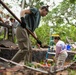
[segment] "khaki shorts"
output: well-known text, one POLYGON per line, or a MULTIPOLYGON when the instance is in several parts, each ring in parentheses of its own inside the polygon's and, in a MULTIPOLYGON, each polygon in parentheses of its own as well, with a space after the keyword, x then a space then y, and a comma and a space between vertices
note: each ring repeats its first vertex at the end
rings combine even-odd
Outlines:
POLYGON ((60 53, 57 59, 57 63, 56 64, 58 68, 59 66, 59 68, 64 66, 65 61, 68 55, 66 51, 65 51, 61 53, 60 53))

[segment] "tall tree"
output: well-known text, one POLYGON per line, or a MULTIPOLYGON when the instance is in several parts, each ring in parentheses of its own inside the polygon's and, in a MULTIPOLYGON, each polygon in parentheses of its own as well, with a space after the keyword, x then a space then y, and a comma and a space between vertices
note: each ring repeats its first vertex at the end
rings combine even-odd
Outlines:
POLYGON ((50 14, 46 15, 48 16, 43 19, 43 21, 46 21, 44 22, 49 24, 47 25, 51 25, 50 26, 53 31, 53 33, 60 34, 60 35, 64 40, 66 36, 72 37, 75 41, 76 40, 75 37, 75 33, 74 35, 76 28, 76 0, 63 0, 63 2, 61 2, 56 8, 52 8, 54 9, 48 13, 50 14), (74 33, 72 29, 74 28, 74 33))

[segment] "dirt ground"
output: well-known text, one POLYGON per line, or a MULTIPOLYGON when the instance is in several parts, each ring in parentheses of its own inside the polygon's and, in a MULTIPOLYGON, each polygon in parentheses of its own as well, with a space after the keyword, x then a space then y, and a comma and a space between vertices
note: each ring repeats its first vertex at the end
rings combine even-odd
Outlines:
POLYGON ((68 75, 68 71, 66 69, 65 71, 59 72, 55 75, 68 75))
MULTIPOLYGON (((42 74, 41 72, 37 72, 30 70, 25 69, 22 67, 16 66, 10 69, 11 68, 9 68, 2 72, 0 69, 0 75, 48 75, 46 74, 42 74)), ((65 70, 66 71, 59 72, 56 74, 54 75, 69 75, 69 71, 65 70)), ((69 64, 69 62, 67 62, 66 61, 65 66, 69 64)), ((23 64, 23 62, 19 63, 22 64, 23 64)))

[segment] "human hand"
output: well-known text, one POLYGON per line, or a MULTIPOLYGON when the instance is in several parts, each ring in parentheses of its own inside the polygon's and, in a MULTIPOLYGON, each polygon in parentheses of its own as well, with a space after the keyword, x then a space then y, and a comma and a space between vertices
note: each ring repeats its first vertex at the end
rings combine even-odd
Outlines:
POLYGON ((24 28, 26 28, 26 25, 24 17, 21 17, 21 26, 24 28))
POLYGON ((37 45, 38 47, 42 47, 42 42, 39 40, 37 40, 37 45))

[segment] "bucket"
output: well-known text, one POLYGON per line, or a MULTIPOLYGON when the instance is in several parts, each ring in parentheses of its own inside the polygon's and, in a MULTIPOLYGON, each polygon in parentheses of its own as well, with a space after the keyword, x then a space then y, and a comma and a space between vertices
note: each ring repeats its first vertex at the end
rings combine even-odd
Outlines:
POLYGON ((71 50, 71 46, 68 44, 66 47, 67 50, 71 50))

